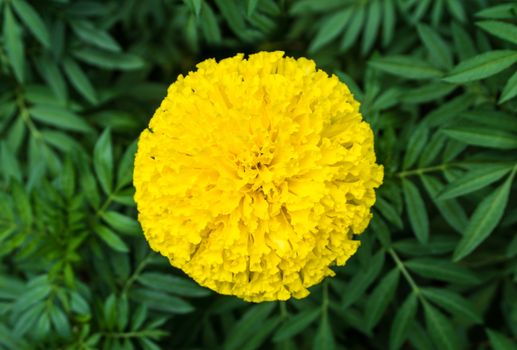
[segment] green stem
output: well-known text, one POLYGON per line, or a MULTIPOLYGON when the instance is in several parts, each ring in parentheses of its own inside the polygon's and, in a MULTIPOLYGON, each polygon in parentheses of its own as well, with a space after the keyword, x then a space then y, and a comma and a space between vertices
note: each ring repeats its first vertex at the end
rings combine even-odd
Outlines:
POLYGON ((152 252, 145 256, 144 258, 137 267, 134 272, 127 280, 124 285, 122 289, 122 294, 126 294, 129 289, 139 276, 144 268, 145 268, 149 261, 149 260, 153 254, 152 255, 152 252))
POLYGON ((279 301, 280 313, 282 321, 283 320, 287 318, 288 314, 286 305, 286 301, 279 301))
POLYGON ((387 250, 395 262, 398 268, 411 287, 412 289, 421 300, 424 301, 420 288, 418 286, 406 268, 396 252, 391 248, 387 250))

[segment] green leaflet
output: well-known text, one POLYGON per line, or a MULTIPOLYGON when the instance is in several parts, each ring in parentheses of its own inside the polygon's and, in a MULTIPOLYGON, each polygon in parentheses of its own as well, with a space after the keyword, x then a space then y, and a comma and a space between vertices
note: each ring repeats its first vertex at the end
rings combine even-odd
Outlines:
POLYGON ((517 51, 505 50, 499 50, 484 53, 473 57, 462 62, 453 69, 444 80, 451 83, 464 83, 489 77, 507 68, 516 62, 517 62, 517 51))
POLYGON ((469 254, 487 238, 493 231, 502 217, 507 204, 511 186, 517 167, 514 167, 514 169, 509 177, 491 194, 486 197, 479 205, 474 212, 466 229, 462 239, 456 248, 454 254, 454 261, 460 260, 469 254))

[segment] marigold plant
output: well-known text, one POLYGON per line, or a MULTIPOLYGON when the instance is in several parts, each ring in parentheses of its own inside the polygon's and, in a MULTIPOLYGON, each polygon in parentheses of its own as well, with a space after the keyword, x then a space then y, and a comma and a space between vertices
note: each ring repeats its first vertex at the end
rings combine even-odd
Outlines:
POLYGON ((180 268, 200 284, 223 294, 232 294, 249 301, 285 300, 291 297, 302 298, 309 294, 307 288, 334 274, 330 265, 343 265, 360 245, 354 236, 364 231, 372 216, 370 209, 375 201, 374 189, 382 183, 383 167, 376 164, 372 131, 359 112, 359 105, 345 84, 315 67, 315 63, 310 59, 284 57, 284 52, 261 52, 246 58, 241 54, 217 62, 211 58, 197 65, 198 70, 181 77, 169 87, 167 96, 140 137, 135 162, 134 180, 139 216, 145 235, 152 248, 168 258, 173 266, 180 268))

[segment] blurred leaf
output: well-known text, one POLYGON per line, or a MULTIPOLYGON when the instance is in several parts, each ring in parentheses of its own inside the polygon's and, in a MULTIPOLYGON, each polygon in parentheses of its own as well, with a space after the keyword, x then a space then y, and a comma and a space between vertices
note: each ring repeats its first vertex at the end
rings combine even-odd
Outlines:
POLYGON ((8 5, 4 10, 3 37, 8 59, 16 77, 19 82, 23 82, 25 77, 25 70, 24 43, 22 39, 21 30, 8 5))
POLYGON ((381 58, 375 58, 368 63, 375 68, 380 70, 403 78, 412 79, 428 79, 440 77, 443 73, 441 71, 425 62, 409 56, 389 56, 381 58))
POLYGON ((113 160, 112 149, 111 136, 110 129, 107 127, 96 142, 94 150, 93 161, 94 168, 98 179, 102 187, 106 194, 111 194, 112 190, 113 182, 113 160))
POLYGON ((92 48, 84 48, 80 49, 73 50, 73 55, 84 62, 100 68, 111 70, 115 69, 124 70, 134 70, 142 68, 145 64, 144 60, 140 57, 134 54, 128 53, 110 52, 92 48))
POLYGON ((489 338, 490 342, 494 350, 516 350, 517 348, 517 344, 504 335, 498 332, 488 329, 486 329, 486 332, 489 338))
POLYGON ((138 282, 149 288, 167 292, 181 296, 192 297, 204 297, 211 294, 210 290, 207 289, 200 286, 191 280, 168 274, 153 272, 147 272, 142 274, 138 278, 138 282))
POLYGON ((500 104, 505 102, 517 96, 517 72, 515 72, 508 80, 503 89, 500 98, 499 102, 500 104))
POLYGON ((35 38, 40 41, 41 44, 46 47, 50 47, 50 43, 49 34, 47 28, 45 24, 39 15, 34 9, 27 1, 23 0, 11 0, 10 4, 11 3, 16 13, 25 24, 27 28, 31 31, 35 38))
POLYGON ((335 350, 335 342, 330 323, 328 315, 324 313, 315 336, 313 340, 313 350, 335 350))
POLYGON ((96 93, 90 81, 87 76, 80 67, 74 60, 68 58, 63 61, 63 67, 68 78, 72 84, 82 96, 86 98, 90 103, 95 104, 97 103, 96 93))
POLYGON ((29 114, 35 119, 43 123, 60 128, 80 132, 90 132, 92 129, 81 117, 66 109, 61 107, 39 104, 41 105, 35 105, 29 109, 29 114))
POLYGON ((112 231, 106 227, 104 226, 98 226, 95 230, 99 237, 109 246, 116 251, 122 252, 125 253, 129 251, 129 249, 127 245, 112 231))
POLYGON ((512 24, 500 21, 481 21, 476 23, 476 25, 491 34, 501 39, 506 40, 512 43, 517 44, 517 26, 512 24))
POLYGON ((264 303, 252 306, 248 310, 230 332, 228 337, 227 337, 224 345, 224 349, 227 350, 239 349, 247 340, 252 335, 256 332, 257 327, 260 327, 269 315, 276 304, 271 302, 267 303, 264 303))
POLYGON ((489 77, 507 68, 516 62, 517 62, 517 51, 505 50, 500 50, 483 53, 464 61, 455 67, 453 69, 443 80, 452 83, 464 83, 489 77))
POLYGON ((452 54, 446 42, 441 38, 439 34, 435 32, 432 28, 424 24, 419 24, 417 28, 419 35, 429 54, 432 61, 436 63, 436 65, 442 68, 449 69, 452 67, 452 54))
POLYGON ((80 21, 73 21, 71 24, 72 29, 73 29, 77 36, 85 42, 106 50, 120 53, 121 49, 118 43, 106 32, 102 30, 97 27, 92 23, 87 21, 78 20, 80 21))

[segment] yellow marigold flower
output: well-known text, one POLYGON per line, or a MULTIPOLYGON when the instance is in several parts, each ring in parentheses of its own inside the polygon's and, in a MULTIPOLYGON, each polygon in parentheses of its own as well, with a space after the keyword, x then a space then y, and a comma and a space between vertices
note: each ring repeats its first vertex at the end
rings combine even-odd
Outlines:
POLYGON ((372 131, 359 112, 359 105, 345 84, 317 69, 312 59, 284 57, 284 52, 260 52, 246 58, 241 54, 217 62, 211 58, 197 65, 197 71, 181 76, 169 87, 167 96, 140 137, 134 172, 135 196, 144 233, 152 248, 168 258, 173 266, 180 268, 200 284, 223 294, 231 294, 253 302, 305 297, 309 293, 307 288, 334 274, 329 265, 343 265, 356 251, 360 242, 353 239, 353 235, 363 232, 371 219, 370 207, 375 203, 374 189, 382 183, 383 168, 375 163, 372 131))

